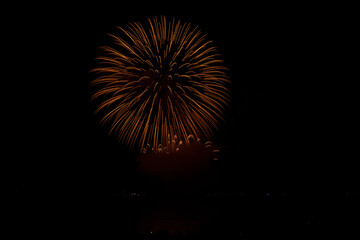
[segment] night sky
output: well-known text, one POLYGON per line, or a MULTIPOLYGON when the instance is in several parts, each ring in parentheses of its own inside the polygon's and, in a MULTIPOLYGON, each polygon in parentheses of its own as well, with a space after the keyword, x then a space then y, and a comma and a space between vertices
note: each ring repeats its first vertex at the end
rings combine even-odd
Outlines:
MULTIPOLYGON (((9 183, 17 202, 18 214, 32 208, 28 199, 63 198, 72 206, 70 199, 102 199, 127 191, 152 192, 156 185, 143 184, 144 179, 136 177, 136 152, 129 150, 117 142, 116 137, 107 135, 107 129, 99 126, 99 117, 93 114, 95 106, 88 101, 92 91, 87 84, 95 77, 88 72, 94 65, 94 59, 100 52, 99 47, 109 43, 110 39, 106 34, 114 31, 117 26, 123 26, 132 21, 144 21, 149 17, 163 15, 170 17, 174 16, 198 26, 214 41, 224 58, 232 84, 231 105, 225 116, 226 122, 215 136, 214 142, 224 148, 220 160, 216 166, 217 184, 207 186, 207 191, 220 192, 239 192, 252 196, 290 196, 294 204, 301 204, 304 199, 318 201, 334 196, 359 195, 357 159, 351 153, 355 145, 350 136, 355 134, 355 111, 351 86, 344 83, 346 79, 355 79, 347 75, 354 64, 351 60, 352 32, 348 27, 352 19, 343 18, 338 11, 322 6, 274 6, 216 5, 212 1, 204 5, 181 2, 170 4, 131 3, 110 5, 94 3, 81 6, 38 6, 38 10, 20 14, 23 20, 11 29, 12 42, 17 45, 13 61, 16 66, 12 72, 21 79, 21 89, 12 95, 16 100, 20 95, 21 103, 11 110, 16 126, 10 135, 15 147, 11 162, 11 175, 9 183)), ((55 205, 43 203, 50 209, 55 205)))

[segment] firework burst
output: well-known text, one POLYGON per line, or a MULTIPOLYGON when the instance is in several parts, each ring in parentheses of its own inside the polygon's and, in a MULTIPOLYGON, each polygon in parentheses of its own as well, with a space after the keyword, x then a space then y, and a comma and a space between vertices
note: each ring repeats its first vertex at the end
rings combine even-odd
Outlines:
POLYGON ((227 70, 213 42, 207 39, 207 35, 203 34, 198 27, 193 27, 188 23, 182 23, 174 18, 170 21, 163 17, 149 18, 145 25, 137 22, 131 23, 125 28, 119 27, 120 33, 116 35, 109 34, 113 40, 113 46, 102 47, 103 55, 97 58, 97 66, 92 70, 98 76, 90 83, 96 90, 91 99, 99 99, 99 103, 95 113, 102 112, 101 124, 110 124, 110 133, 116 134, 121 142, 125 143, 132 148, 144 149, 148 144, 152 146, 167 145, 167 140, 176 137, 185 141, 189 135, 193 135, 195 139, 211 139, 214 130, 218 129, 220 123, 223 119, 223 113, 229 103, 229 80, 226 75, 227 70))
POLYGON ((176 138, 172 140, 170 146, 160 146, 157 148, 153 148, 149 145, 144 148, 138 158, 139 166, 139 172, 146 175, 158 178, 164 180, 161 182, 166 183, 170 179, 172 184, 175 179, 180 183, 186 178, 200 174, 209 171, 211 164, 219 160, 221 147, 214 145, 211 141, 203 142, 200 139, 196 140, 191 134, 184 142, 176 138))

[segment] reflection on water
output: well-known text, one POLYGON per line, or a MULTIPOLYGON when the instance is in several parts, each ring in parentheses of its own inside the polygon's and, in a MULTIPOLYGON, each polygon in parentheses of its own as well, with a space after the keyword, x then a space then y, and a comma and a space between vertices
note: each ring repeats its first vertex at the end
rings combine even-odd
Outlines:
POLYGON ((17 232, 26 235, 46 235, 50 239, 56 236, 90 237, 100 239, 175 239, 261 239, 265 238, 288 239, 335 239, 346 239, 350 236, 358 236, 359 193, 327 194, 315 197, 298 194, 265 192, 260 194, 250 194, 238 192, 212 192, 196 195, 177 195, 155 194, 151 195, 141 192, 123 192, 112 196, 104 197, 89 196, 80 198, 66 197, 59 197, 55 199, 51 197, 37 198, 35 202, 28 199, 19 199, 13 203, 17 210, 13 212, 13 222, 17 232))
POLYGON ((147 231, 157 232, 163 230, 167 230, 174 234, 179 231, 184 232, 191 231, 195 233, 199 231, 209 231, 213 224, 215 224, 220 216, 219 208, 202 199, 195 199, 183 198, 173 199, 165 198, 143 206, 143 210, 139 216, 138 221, 137 229, 142 232, 147 231))
MULTIPOLYGON (((133 214, 132 223, 133 230, 137 233, 145 235, 150 234, 155 235, 167 232, 172 235, 181 235, 185 236, 193 234, 195 236, 208 236, 208 239, 218 239, 214 238, 220 232, 238 236, 243 235, 243 228, 247 226, 245 221, 252 221, 249 217, 249 204, 241 193, 238 197, 230 196, 226 196, 216 197, 212 194, 208 194, 201 196, 176 196, 136 197, 139 193, 127 194, 127 198, 131 203, 127 205, 126 210, 121 207, 114 211, 119 215, 125 212, 133 214)), ((122 223, 119 217, 119 224, 123 224, 122 223)))
POLYGON ((324 237, 345 236, 344 234, 353 234, 355 223, 351 216, 354 209, 350 202, 348 197, 328 195, 316 198, 312 198, 308 196, 294 195, 283 193, 274 193, 266 192, 257 195, 238 192, 213 192, 195 196, 191 195, 177 196, 144 196, 132 200, 131 208, 127 209, 135 213, 133 220, 133 230, 138 234, 160 234, 175 236, 195 235, 199 239, 222 239, 226 236, 238 239, 255 239, 259 237, 276 237, 280 239, 293 239, 297 237, 305 237, 316 236, 320 238, 324 237), (332 206, 331 212, 328 210, 332 206))

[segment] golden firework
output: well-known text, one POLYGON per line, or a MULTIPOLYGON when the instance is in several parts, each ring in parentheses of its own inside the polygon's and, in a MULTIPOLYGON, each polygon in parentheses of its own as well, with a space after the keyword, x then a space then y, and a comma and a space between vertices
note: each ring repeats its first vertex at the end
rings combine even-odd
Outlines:
POLYGON ((175 137, 185 140, 191 133, 196 138, 211 139, 214 130, 218 129, 220 121, 223 120, 223 113, 229 103, 229 80, 226 74, 227 68, 223 66, 223 61, 212 41, 208 40, 206 35, 201 32, 198 27, 193 27, 188 23, 182 23, 174 18, 169 21, 164 17, 148 19, 147 25, 136 22, 131 23, 125 28, 119 27, 120 34, 116 35, 109 34, 113 40, 113 46, 102 47, 103 55, 97 58, 98 64, 92 71, 98 75, 91 83, 98 90, 92 95, 92 99, 100 98, 96 113, 103 112, 101 124, 110 123, 110 133, 115 133, 121 142, 125 143, 132 148, 136 146, 141 149, 148 144, 155 146, 159 145, 166 146, 169 140, 175 137))

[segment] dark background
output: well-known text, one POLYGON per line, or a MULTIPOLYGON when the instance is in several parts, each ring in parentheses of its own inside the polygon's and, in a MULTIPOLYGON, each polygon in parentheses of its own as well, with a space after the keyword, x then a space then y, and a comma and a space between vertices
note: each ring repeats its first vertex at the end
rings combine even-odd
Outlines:
POLYGON ((11 167, 9 182, 20 218, 23 212, 33 208, 46 209, 59 209, 56 204, 64 201, 70 219, 75 209, 100 208, 97 203, 105 204, 107 198, 129 191, 139 191, 150 193, 157 188, 156 184, 143 184, 144 179, 136 177, 136 152, 129 151, 117 142, 115 137, 107 135, 106 128, 100 128, 98 117, 93 115, 94 105, 88 102, 91 91, 87 83, 94 77, 88 72, 94 65, 94 59, 99 53, 98 47, 110 42, 106 34, 130 21, 144 21, 149 17, 158 15, 173 16, 199 26, 213 40, 223 55, 232 83, 232 104, 226 116, 227 122, 215 136, 214 143, 225 147, 215 171, 218 179, 217 184, 206 186, 206 191, 219 192, 240 192, 256 200, 249 202, 252 207, 269 196, 277 196, 275 203, 279 204, 281 197, 287 196, 294 204, 313 207, 324 206, 324 213, 331 209, 352 224, 359 215, 355 213, 359 193, 357 159, 353 154, 355 130, 354 90, 347 81, 354 79, 349 72, 355 65, 352 60, 354 35, 350 25, 353 16, 337 6, 293 5, 216 5, 214 1, 203 4, 178 2, 172 4, 138 3, 35 6, 15 15, 22 19, 11 27, 10 42, 16 46, 11 49, 12 75, 15 79, 11 101, 21 100, 10 110, 14 125, 10 142, 16 146, 10 159, 11 167), (343 207, 350 209, 344 214, 343 207))

